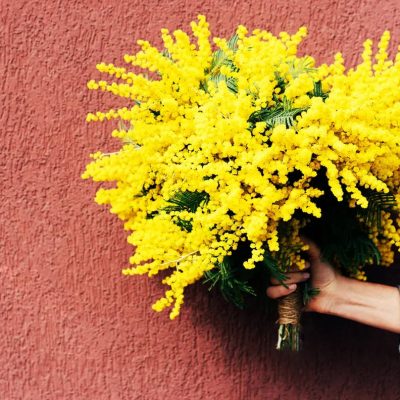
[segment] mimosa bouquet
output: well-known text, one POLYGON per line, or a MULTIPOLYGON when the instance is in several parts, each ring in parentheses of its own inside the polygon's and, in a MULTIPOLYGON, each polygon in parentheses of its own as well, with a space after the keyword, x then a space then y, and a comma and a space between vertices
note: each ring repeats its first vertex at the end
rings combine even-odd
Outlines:
MULTIPOLYGON (((241 307, 254 295, 265 296, 265 285, 271 275, 283 283, 288 270, 304 268, 306 246, 301 239, 301 234, 315 241, 321 249, 323 257, 348 276, 365 280, 363 269, 367 264, 391 265, 393 258, 393 245, 400 247, 398 207, 400 203, 400 52, 390 61, 387 51, 390 35, 385 31, 373 56, 371 40, 365 41, 361 64, 346 71, 341 53, 336 54, 333 63, 316 66, 312 56, 297 56, 297 47, 306 34, 304 26, 293 35, 283 32, 276 36, 264 30, 256 29, 250 35, 244 26, 239 26, 231 39, 214 38, 211 43, 209 27, 204 16, 198 16, 198 21, 191 23, 193 37, 180 30, 162 30, 164 49, 159 50, 147 41, 139 40, 141 51, 124 57, 125 62, 134 66, 134 70, 103 63, 97 65, 98 70, 114 77, 113 82, 90 80, 89 89, 99 89, 127 99, 131 106, 88 114, 87 121, 118 119, 120 124, 111 134, 122 142, 120 150, 114 153, 95 152, 83 175, 96 181, 116 182, 113 188, 97 190, 96 203, 111 205, 110 211, 123 220, 125 229, 129 231, 128 242, 135 247, 129 266, 122 271, 126 275, 146 274, 153 276, 164 270, 162 282, 169 287, 164 296, 152 305, 157 312, 171 307, 169 317, 173 320, 180 312, 186 287, 200 280, 208 282, 211 287, 219 287, 224 297, 241 307), (133 72, 140 67, 149 72, 133 72)), ((305 301, 317 293, 317 288, 305 286, 281 300, 278 348, 299 348, 299 313, 305 301)))

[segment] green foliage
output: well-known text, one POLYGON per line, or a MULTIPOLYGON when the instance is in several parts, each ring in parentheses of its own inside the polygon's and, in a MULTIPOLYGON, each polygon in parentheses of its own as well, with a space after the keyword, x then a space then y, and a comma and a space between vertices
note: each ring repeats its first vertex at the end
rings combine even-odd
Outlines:
POLYGON ((382 229, 382 211, 395 212, 396 200, 392 193, 386 193, 377 192, 369 189, 363 191, 363 195, 368 199, 368 207, 365 209, 358 207, 354 209, 349 208, 345 205, 338 203, 334 204, 329 208, 324 207, 324 209, 329 209, 331 213, 325 213, 321 221, 320 225, 324 225, 324 229, 320 230, 320 237, 324 238, 320 244, 323 256, 329 261, 335 265, 339 266, 343 271, 350 274, 356 273, 359 267, 369 264, 379 264, 381 260, 380 252, 368 234, 372 228, 382 229))
POLYGON ((282 271, 278 262, 270 253, 266 254, 263 261, 256 264, 255 269, 245 269, 242 264, 251 254, 249 243, 245 243, 240 245, 233 255, 225 257, 223 263, 219 263, 216 267, 205 274, 205 279, 204 283, 210 283, 209 291, 217 286, 225 299, 242 309, 246 306, 253 302, 252 298, 258 297, 258 302, 268 307, 268 299, 266 295, 266 288, 268 287, 270 278, 273 277, 287 287, 284 282, 287 277, 282 271))
POLYGON ((193 213, 196 212, 197 208, 208 203, 209 199, 208 193, 195 191, 196 192, 187 191, 179 192, 175 193, 173 197, 167 201, 170 205, 163 208, 167 213, 175 211, 188 211, 193 213))
MULTIPOLYGON (((232 69, 236 68, 232 61, 224 51, 219 49, 215 52, 214 52, 209 71, 208 72, 211 76, 219 74, 221 67, 225 65, 230 67, 232 69)), ((235 34, 227 41, 228 48, 234 52, 236 52, 237 48, 238 36, 239 35, 235 34)))
POLYGON ((320 81, 316 81, 315 83, 314 81, 314 88, 312 92, 310 93, 309 94, 310 97, 320 97, 325 101, 328 97, 328 93, 323 92, 322 89, 322 85, 320 81))
MULTIPOLYGON (((277 72, 275 72, 275 78, 277 83, 275 87, 280 89, 280 93, 284 93, 286 88, 286 83, 284 78, 277 72)), ((274 95, 274 97, 275 102, 278 98, 274 92, 273 97, 274 95)))
POLYGON ((184 220, 184 219, 178 217, 175 223, 178 226, 183 230, 187 232, 191 232, 192 230, 192 222, 188 220, 184 220))
POLYGON ((235 271, 232 261, 229 257, 225 257, 224 261, 220 263, 213 269, 205 273, 205 278, 204 283, 210 283, 209 291, 216 286, 218 286, 223 297, 228 301, 233 303, 239 308, 243 309, 245 305, 245 299, 246 295, 251 295, 255 297, 256 293, 252 286, 248 284, 248 282, 237 277, 235 271))
MULTIPOLYGON (((193 213, 201 206, 205 205, 209 202, 209 197, 208 193, 204 192, 196 192, 187 191, 183 192, 179 192, 175 193, 173 197, 167 201, 170 205, 163 208, 162 210, 168 213, 175 212, 183 211, 187 211, 193 213)), ((183 219, 178 216, 175 220, 175 224, 185 231, 189 233, 192 229, 192 221, 183 219)))
POLYGON ((215 75, 210 77, 209 80, 210 81, 214 82, 215 85, 218 86, 218 83, 224 80, 227 86, 227 87, 231 92, 236 93, 238 92, 237 84, 236 80, 232 77, 226 77, 225 75, 221 74, 217 74, 215 75))
POLYGON ((372 227, 376 227, 380 232, 382 228, 382 211, 395 212, 396 203, 396 199, 392 193, 386 193, 378 192, 371 190, 367 190, 363 195, 367 198, 368 202, 368 206, 366 209, 358 208, 359 215, 363 217, 367 226, 372 227))
POLYGON ((161 52, 161 55, 167 58, 172 61, 173 59, 171 54, 167 49, 163 49, 161 52))
POLYGON ((296 108, 292 107, 292 103, 284 97, 284 101, 275 107, 271 108, 264 108, 253 113, 249 118, 249 123, 253 126, 258 122, 266 122, 267 126, 271 128, 275 127, 276 125, 283 124, 288 128, 295 124, 295 118, 303 112, 309 108, 296 108))
POLYGON ((302 74, 304 74, 311 75, 317 71, 317 69, 311 66, 313 63, 313 59, 307 56, 305 57, 296 59, 296 62, 292 60, 288 62, 289 68, 289 74, 295 79, 301 75, 302 74))
MULTIPOLYGON (((262 262, 260 263, 264 266, 265 266, 267 271, 270 276, 276 279, 280 282, 286 287, 289 287, 283 282, 285 281, 287 277, 284 273, 283 271, 285 267, 283 268, 279 261, 275 258, 269 253, 266 253, 262 262)), ((284 256, 282 256, 281 261, 283 260, 284 256)), ((286 263, 285 266, 287 265, 286 263)))
POLYGON ((156 188, 156 185, 154 184, 150 185, 149 185, 146 187, 143 186, 141 192, 135 197, 143 197, 147 195, 150 191, 156 188))
POLYGON ((334 265, 338 265, 347 272, 352 273, 356 273, 359 267, 368 264, 373 264, 371 263, 379 264, 381 257, 379 251, 371 239, 367 235, 360 232, 351 235, 344 232, 342 240, 335 240, 331 239, 331 242, 326 242, 322 249, 323 258, 325 258, 334 265))
MULTIPOLYGON (((207 80, 203 81, 201 84, 202 89, 206 91, 208 90, 207 82, 213 82, 217 86, 219 82, 224 81, 230 91, 237 94, 238 91, 236 79, 232 77, 228 77, 220 72, 222 66, 227 66, 233 71, 237 71, 237 67, 235 66, 233 62, 223 50, 219 49, 213 53, 213 57, 210 66, 209 70, 206 72, 208 76, 207 80)), ((227 43, 229 49, 235 52, 237 49, 237 45, 238 37, 236 34, 231 37, 227 43)))
MULTIPOLYGON (((357 216, 358 210, 354 208, 349 208, 346 201, 339 202, 325 190, 325 196, 321 198, 318 204, 325 211, 320 219, 313 219, 303 230, 303 235, 310 238, 318 245, 321 250, 322 257, 336 267, 340 268, 344 274, 350 275, 357 272, 360 266, 374 263, 379 264, 380 260, 380 255, 379 251, 368 234, 369 230, 359 220, 357 216)), ((320 189, 324 189, 324 185, 319 185, 320 189)))
POLYGON ((309 301, 320 293, 320 290, 317 288, 313 288, 309 282, 304 282, 303 287, 302 293, 303 305, 306 306, 309 302, 309 301))

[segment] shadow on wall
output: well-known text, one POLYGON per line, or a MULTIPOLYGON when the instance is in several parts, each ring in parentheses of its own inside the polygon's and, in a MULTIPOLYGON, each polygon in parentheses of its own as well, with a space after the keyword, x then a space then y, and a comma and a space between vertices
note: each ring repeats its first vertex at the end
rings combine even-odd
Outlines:
MULTIPOLYGON (((218 351, 223 359, 224 368, 229 372, 229 376, 239 376, 242 382, 248 382, 247 398, 263 398, 268 386, 274 385, 276 394, 276 387, 281 385, 279 398, 286 399, 380 399, 379 393, 384 394, 385 400, 400 399, 400 355, 398 351, 398 335, 335 317, 310 313, 303 314, 303 347, 301 353, 279 352, 275 349, 277 335, 276 310, 256 308, 241 311, 225 301, 216 290, 208 293, 205 285, 200 284, 188 289, 182 317, 194 326, 191 332, 197 335, 206 335, 206 342, 210 344, 210 348, 204 351, 218 351), (393 397, 387 397, 387 393, 391 393, 393 397)), ((396 266, 382 270, 376 266, 369 269, 369 276, 371 281, 389 284, 400 284, 400 268, 396 266)))

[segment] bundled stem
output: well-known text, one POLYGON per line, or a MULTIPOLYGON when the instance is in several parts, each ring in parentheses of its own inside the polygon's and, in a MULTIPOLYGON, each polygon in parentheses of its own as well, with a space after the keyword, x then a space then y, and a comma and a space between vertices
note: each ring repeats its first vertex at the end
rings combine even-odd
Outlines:
POLYGON ((281 350, 285 349, 289 349, 293 351, 299 351, 300 347, 300 320, 302 308, 301 289, 298 287, 295 291, 280 299, 278 304, 279 318, 279 325, 277 349, 281 350))

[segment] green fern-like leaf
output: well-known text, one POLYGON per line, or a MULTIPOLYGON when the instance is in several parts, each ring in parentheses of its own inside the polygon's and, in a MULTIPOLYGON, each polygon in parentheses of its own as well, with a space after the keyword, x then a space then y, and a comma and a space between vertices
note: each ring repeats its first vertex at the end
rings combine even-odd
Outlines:
POLYGON ((161 55, 170 60, 173 60, 171 53, 166 49, 163 49, 161 53, 161 55))
MULTIPOLYGON (((237 67, 235 66, 233 62, 223 50, 219 49, 214 52, 212 60, 210 64, 210 69, 205 73, 209 76, 207 79, 201 82, 200 87, 207 92, 208 88, 207 82, 212 82, 218 87, 218 83, 224 81, 231 92, 238 93, 237 82, 233 77, 228 77, 220 73, 221 67, 225 66, 229 67, 232 71, 238 71, 237 67)), ((238 37, 236 34, 231 37, 227 43, 229 49, 235 52, 237 49, 237 45, 238 37)))
POLYGON ((223 81, 226 83, 227 87, 231 92, 236 93, 238 92, 237 81, 232 77, 226 77, 225 75, 221 74, 216 74, 218 75, 214 75, 209 78, 209 81, 213 82, 217 87, 218 85, 218 83, 223 81))
POLYGON ((309 282, 305 282, 303 285, 302 295, 303 299, 303 305, 305 306, 309 303, 311 299, 318 295, 320 292, 321 291, 317 288, 313 288, 309 282))
POLYGON ((358 208, 349 208, 347 196, 342 202, 338 202, 330 191, 326 175, 326 171, 322 170, 314 179, 313 184, 325 192, 325 195, 316 200, 316 205, 323 210, 322 217, 311 219, 307 225, 302 229, 301 234, 315 242, 321 250, 322 257, 336 267, 341 269, 345 275, 353 275, 358 272, 360 267, 369 264, 379 264, 381 259, 380 253, 373 241, 369 236, 370 229, 360 220, 358 208))
POLYGON ((260 110, 253 113, 249 118, 249 122, 252 124, 259 122, 265 122, 270 129, 280 124, 284 124, 288 128, 295 124, 295 117, 299 115, 303 112, 309 108, 293 108, 290 102, 285 99, 279 106, 272 108, 264 108, 260 110))
POLYGON ((277 280, 287 288, 288 286, 284 283, 287 278, 287 277, 283 271, 282 264, 281 266, 280 262, 269 253, 268 252, 264 255, 264 259, 261 263, 265 266, 269 273, 269 275, 277 280))
POLYGON ((337 265, 337 264, 351 273, 356 273, 359 267, 368 264, 373 263, 380 264, 381 256, 379 251, 371 239, 365 234, 359 234, 359 235, 352 237, 347 240, 335 241, 330 244, 325 245, 322 250, 323 257, 332 263, 337 265))
POLYGON ((328 93, 323 92, 322 89, 322 85, 320 81, 316 81, 315 83, 314 81, 314 88, 312 92, 310 93, 309 94, 310 97, 320 97, 325 101, 328 97, 328 93))
POLYGON ((244 308, 246 295, 256 296, 256 293, 252 286, 249 285, 247 281, 240 280, 235 276, 234 269, 229 260, 229 258, 225 258, 223 262, 218 264, 215 268, 205 273, 205 278, 204 283, 210 283, 209 290, 217 286, 218 286, 224 298, 228 301, 233 303, 239 308, 244 308))
POLYGON ((386 193, 378 192, 371 190, 369 190, 362 194, 368 199, 368 206, 366 209, 358 208, 358 212, 364 219, 366 224, 370 227, 377 227, 380 232, 382 229, 382 211, 393 212, 397 212, 396 208, 397 204, 395 197, 392 193, 386 193))
POLYGON ((172 198, 167 201, 170 205, 163 208, 167 213, 175 211, 188 211, 193 213, 196 212, 197 208, 208 203, 209 199, 208 193, 204 192, 197 192, 186 191, 182 192, 177 192, 172 198))
POLYGON ((296 78, 302 74, 306 74, 310 75, 316 71, 317 69, 313 67, 312 68, 313 60, 309 57, 307 56, 300 59, 293 60, 288 62, 290 75, 295 79, 296 78))
MULTIPOLYGON (((200 207, 208 203, 209 199, 208 193, 204 192, 194 192, 187 191, 183 192, 177 192, 172 198, 167 201, 170 205, 161 209, 167 213, 183 211, 187 211, 193 213, 200 207)), ((187 232, 192 232, 192 220, 183 219, 176 215, 173 219, 174 223, 178 226, 183 230, 187 232)))
POLYGON ((192 222, 178 217, 175 223, 178 226, 183 230, 187 232, 191 232, 192 230, 192 222))
POLYGON ((323 258, 332 264, 340 268, 345 272, 349 274, 357 273, 359 267, 368 264, 379 264, 381 257, 378 249, 368 234, 368 230, 358 220, 356 210, 349 208, 344 204, 334 201, 325 204, 323 209, 329 209, 329 213, 325 213, 322 218, 314 221, 308 225, 303 234, 315 241, 321 250, 323 258))
MULTIPOLYGON (((219 74, 220 68, 224 65, 228 65, 232 69, 236 68, 232 61, 224 51, 219 49, 215 52, 214 52, 209 71, 208 73, 211 75, 215 75, 219 74)), ((234 34, 227 42, 228 48, 234 52, 237 50, 238 35, 234 34)))

